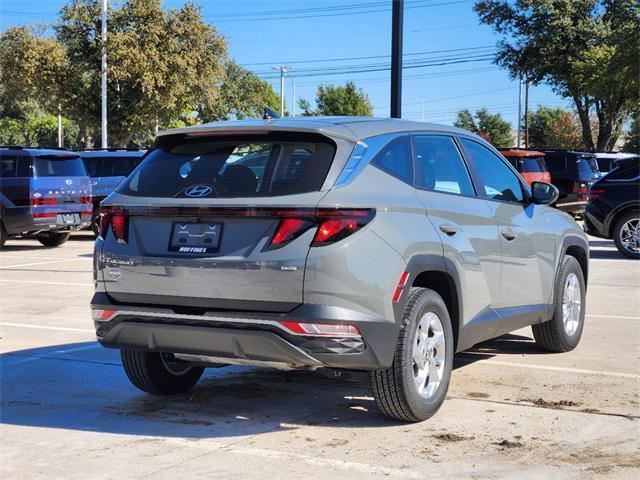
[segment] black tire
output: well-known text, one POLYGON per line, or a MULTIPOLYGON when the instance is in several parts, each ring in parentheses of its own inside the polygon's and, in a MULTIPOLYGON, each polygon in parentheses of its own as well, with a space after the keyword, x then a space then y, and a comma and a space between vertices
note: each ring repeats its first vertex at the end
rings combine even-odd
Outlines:
POLYGON ((123 367, 128 378, 135 387, 145 392, 157 395, 162 395, 182 393, 188 391, 196 384, 203 374, 204 368, 191 366, 186 363, 175 360, 171 354, 164 354, 156 352, 148 352, 132 350, 121 350, 121 356, 123 367), (173 370, 166 366, 174 363, 173 370))
POLYGON ((451 320, 444 301, 436 292, 425 288, 412 288, 403 316, 403 324, 400 331, 392 365, 389 369, 370 372, 370 379, 376 403, 384 415, 393 419, 411 422, 416 422, 428 419, 436 413, 445 399, 451 376, 453 360, 454 341, 451 320), (430 397, 426 398, 420 394, 414 380, 414 372, 413 349, 420 320, 429 312, 435 313, 439 318, 443 328, 445 349, 444 364, 440 383, 430 397))
POLYGON ((640 245, 636 245, 637 252, 633 252, 626 249, 622 243, 621 235, 623 226, 628 222, 634 220, 640 220, 640 211, 628 213, 619 218, 616 223, 613 232, 613 239, 617 249, 624 256, 631 259, 640 259, 640 245))
POLYGON ((35 236, 38 241, 44 246, 49 247, 55 247, 59 246, 63 244, 68 240, 70 236, 70 232, 64 232, 60 233, 52 232, 47 232, 45 233, 40 233, 35 236))
POLYGON ((3 248, 7 239, 8 239, 8 234, 6 230, 2 221, 0 219, 0 248, 3 248))
POLYGON ((554 313, 552 319, 544 323, 532 325, 532 330, 536 344, 540 349, 552 352, 566 352, 574 349, 578 344, 580 340, 584 326, 585 313, 586 307, 586 289, 583 272, 579 263, 576 258, 566 255, 563 260, 555 287, 554 296, 554 313), (576 276, 580 289, 580 308, 578 324, 574 331, 570 334, 565 327, 563 316, 563 304, 565 287, 569 278, 572 274, 576 276))

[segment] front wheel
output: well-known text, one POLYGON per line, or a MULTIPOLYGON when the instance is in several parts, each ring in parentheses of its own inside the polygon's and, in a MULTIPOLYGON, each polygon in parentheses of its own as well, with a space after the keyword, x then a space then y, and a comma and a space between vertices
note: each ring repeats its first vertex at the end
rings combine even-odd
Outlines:
POLYGON ((584 325, 585 313, 586 287, 583 272, 577 259, 571 256, 565 256, 559 272, 558 279, 555 289, 554 313, 552 319, 546 322, 531 326, 536 344, 540 349, 553 352, 566 352, 575 348, 580 340, 584 325))
POLYGON ((636 259, 640 259, 640 212, 632 212, 621 217, 616 223, 613 234, 613 240, 619 252, 627 258, 636 259))
POLYGON ((450 317, 444 301, 435 291, 424 288, 413 288, 404 311, 403 323, 399 336, 392 366, 388 369, 372 372, 370 378, 375 399, 382 413, 391 418, 411 422, 426 420, 435 414, 445 399, 452 372, 454 341, 450 317))
POLYGON ((172 354, 166 353, 150 352, 122 349, 121 354, 122 363, 126 374, 133 385, 144 392, 160 395, 183 393, 191 389, 202 376, 204 369, 200 367, 195 367, 186 362, 176 359, 172 354))
POLYGON ((36 235, 36 239, 44 246, 49 247, 56 247, 61 245, 65 243, 70 237, 70 232, 57 233, 55 232, 47 232, 45 233, 41 233, 36 235))

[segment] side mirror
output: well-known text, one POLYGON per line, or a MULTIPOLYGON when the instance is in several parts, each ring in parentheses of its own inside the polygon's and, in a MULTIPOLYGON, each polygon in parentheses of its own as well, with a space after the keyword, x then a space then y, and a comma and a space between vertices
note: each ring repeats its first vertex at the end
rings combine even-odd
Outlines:
POLYGON ((533 182, 531 186, 532 197, 533 203, 543 205, 549 205, 554 203, 558 200, 559 196, 559 190, 555 186, 548 183, 542 182, 533 182))

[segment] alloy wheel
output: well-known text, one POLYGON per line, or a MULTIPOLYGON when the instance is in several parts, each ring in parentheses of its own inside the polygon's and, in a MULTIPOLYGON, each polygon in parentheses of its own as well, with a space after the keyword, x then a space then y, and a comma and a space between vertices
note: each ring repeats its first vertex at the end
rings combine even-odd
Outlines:
POLYGON ((432 397, 438 388, 443 377, 445 365, 445 353, 446 345, 443 326, 441 320, 438 315, 432 312, 427 312, 420 320, 415 335, 412 356, 413 372, 415 385, 418 392, 422 397, 427 398, 432 397))

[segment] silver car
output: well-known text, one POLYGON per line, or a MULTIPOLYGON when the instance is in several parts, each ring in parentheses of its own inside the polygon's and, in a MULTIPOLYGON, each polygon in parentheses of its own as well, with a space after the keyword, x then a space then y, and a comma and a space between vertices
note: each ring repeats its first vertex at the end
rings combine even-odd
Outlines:
POLYGON ((388 119, 341 117, 309 117, 215 123, 161 132, 151 150, 134 172, 102 204, 100 234, 95 246, 94 270, 96 290, 91 306, 98 338, 103 346, 120 349, 125 372, 136 387, 152 394, 182 393, 195 385, 208 365, 239 364, 305 369, 322 368, 367 371, 379 409, 387 416, 406 421, 421 421, 433 415, 446 397, 455 352, 531 324, 537 346, 553 353, 571 350, 578 344, 584 324, 588 253, 587 237, 570 216, 547 206, 558 198, 556 188, 544 183, 534 183, 531 190, 509 163, 489 144, 467 131, 440 125, 388 119))

